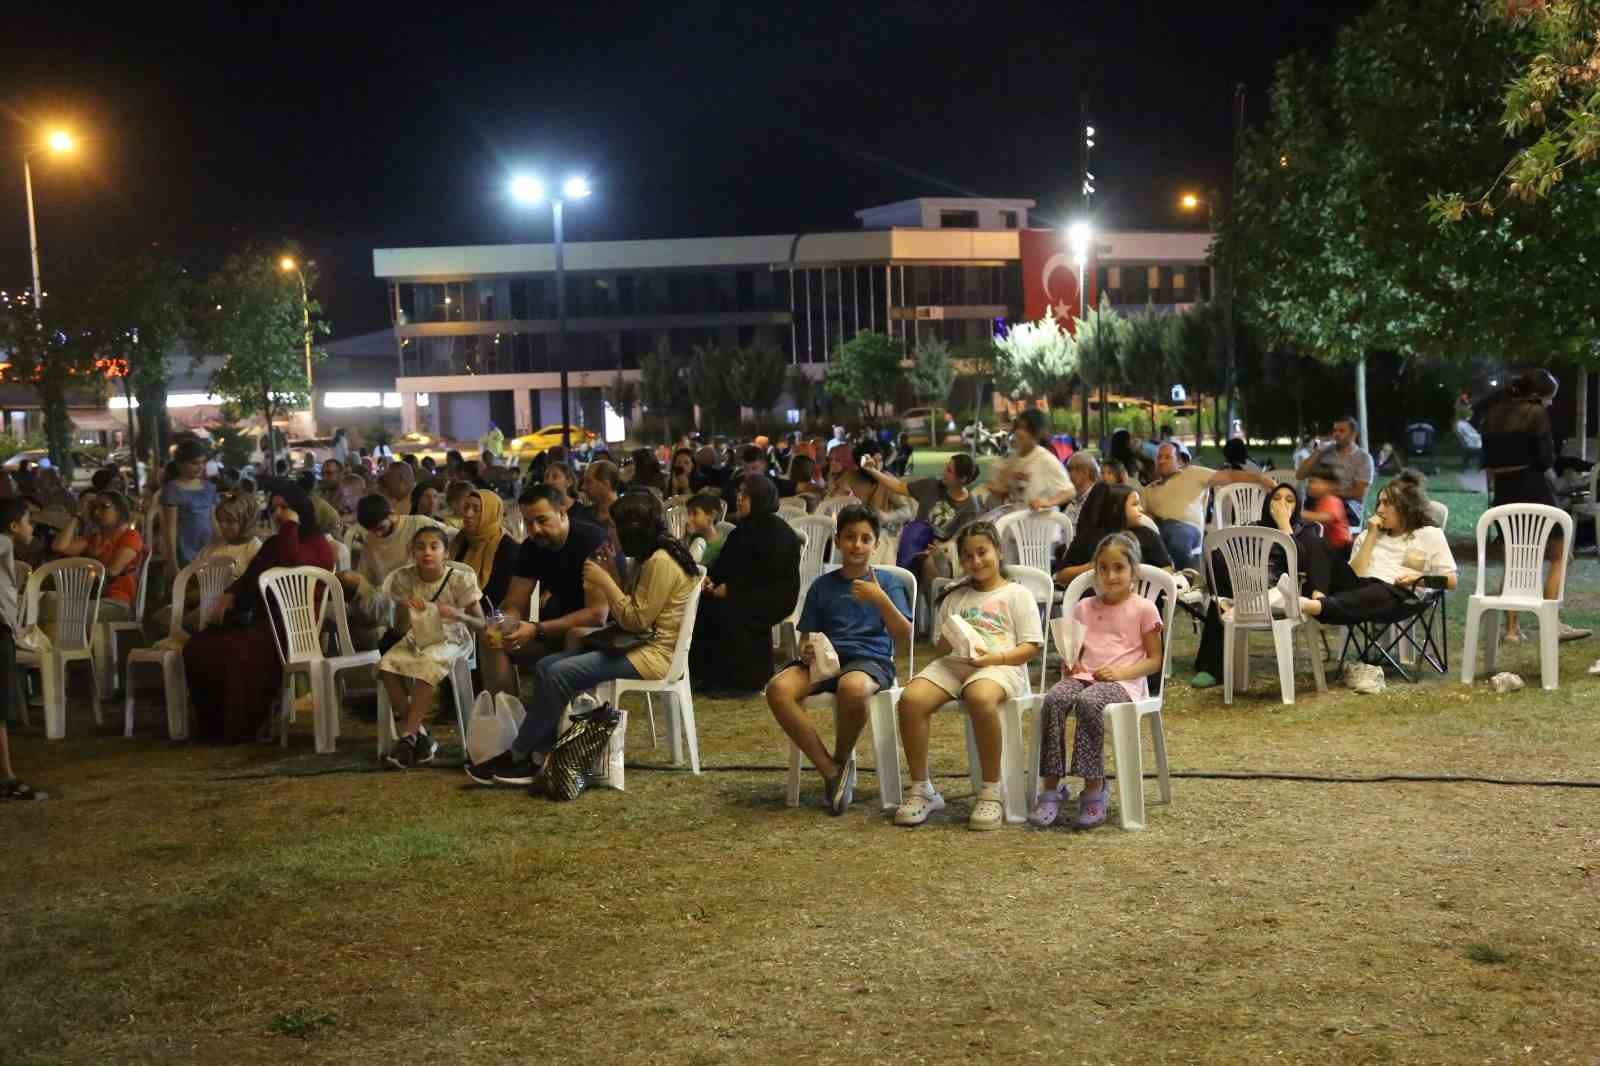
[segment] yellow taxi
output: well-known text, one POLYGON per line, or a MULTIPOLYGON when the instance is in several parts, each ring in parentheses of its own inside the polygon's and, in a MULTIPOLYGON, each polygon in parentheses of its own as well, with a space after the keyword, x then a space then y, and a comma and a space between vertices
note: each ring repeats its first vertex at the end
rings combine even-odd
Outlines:
MULTIPOLYGON (((530 458, 540 452, 562 444, 562 427, 559 423, 543 427, 532 433, 507 440, 504 446, 505 452, 509 455, 530 458)), ((597 434, 581 427, 569 426, 571 443, 575 448, 595 442, 599 439, 597 434)))

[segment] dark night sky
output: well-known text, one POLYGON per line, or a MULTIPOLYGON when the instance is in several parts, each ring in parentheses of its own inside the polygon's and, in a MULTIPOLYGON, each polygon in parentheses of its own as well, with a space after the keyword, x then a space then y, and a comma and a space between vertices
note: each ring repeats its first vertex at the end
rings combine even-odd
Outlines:
MULTIPOLYGON (((1077 88, 1087 85, 1098 136, 1096 216, 1102 225, 1159 228, 1194 224, 1174 208, 1179 191, 1226 182, 1232 84, 1247 83, 1250 114, 1260 117, 1273 61, 1295 50, 1327 51, 1336 27, 1367 5, 1329 0, 1313 4, 897 2, 829 3, 534 4, 431 5, 424 16, 397 4, 128 5, 9 14, 0 54, 0 102, 9 146, 25 144, 35 124, 59 115, 94 141, 80 162, 34 164, 46 290, 52 261, 154 242, 201 272, 244 241, 297 242, 323 269, 322 297, 337 337, 386 325, 381 286, 371 279, 372 247, 549 239, 549 209, 520 213, 503 196, 511 169, 585 170, 597 195, 568 209, 568 240, 702 236, 853 228, 853 209, 912 196, 970 194, 1037 198, 1036 224, 1068 218, 1075 208, 1077 88)), ((29 260, 20 162, 14 148, 0 178, 1 288, 26 286, 29 260)))

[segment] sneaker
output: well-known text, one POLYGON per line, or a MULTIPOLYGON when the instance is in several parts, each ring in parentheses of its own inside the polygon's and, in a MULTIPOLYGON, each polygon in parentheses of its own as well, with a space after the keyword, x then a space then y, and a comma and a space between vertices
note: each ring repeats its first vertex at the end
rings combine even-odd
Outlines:
POLYGON ((1005 824, 1005 814, 1001 790, 998 785, 984 784, 977 793, 976 801, 968 821, 968 830, 979 831, 997 830, 1005 824))
POLYGON ((1562 642, 1566 642, 1584 639, 1592 635, 1594 631, 1584 628, 1574 627, 1564 623, 1559 623, 1558 640, 1562 642))
POLYGON ((384 762, 391 768, 404 770, 413 767, 417 763, 418 738, 416 734, 407 734, 398 738, 384 757, 384 762))
POLYGON ((1048 827, 1056 823, 1061 807, 1070 799, 1068 791, 1064 786, 1056 789, 1042 791, 1037 798, 1034 810, 1029 818, 1030 824, 1040 828, 1048 827))
POLYGON ((1103 785, 1099 792, 1091 793, 1086 791, 1080 794, 1079 803, 1079 812, 1074 823, 1076 829, 1090 829, 1103 824, 1106 819, 1108 806, 1108 791, 1103 785))
POLYGON ((836 778, 825 779, 827 801, 830 814, 840 816, 844 814, 853 800, 853 793, 857 776, 854 752, 852 753, 836 778))
POLYGON ((416 736, 416 765, 427 765, 432 763, 437 755, 439 748, 438 742, 428 732, 423 726, 416 736))
POLYGON ((1300 593, 1297 578, 1287 571, 1281 575, 1276 584, 1275 589, 1281 599, 1280 607, 1287 617, 1290 612, 1290 604, 1298 611, 1300 593))
POLYGON ((1219 683, 1217 678, 1205 671, 1202 671, 1195 674, 1190 682, 1191 687, 1197 689, 1207 689, 1215 686, 1219 683))
POLYGON ((945 801, 941 794, 936 791, 929 782, 913 786, 907 799, 897 807, 894 817, 894 824, 907 827, 914 827, 923 824, 932 812, 944 809, 945 801))
MULTIPOLYGON (((498 784, 502 775, 515 774, 527 769, 530 765, 527 760, 518 761, 510 751, 506 751, 481 764, 466 763, 465 773, 477 784, 491 786, 498 784)), ((523 784, 532 779, 530 772, 523 784)))
POLYGON ((14 778, 0 779, 0 800, 31 800, 38 798, 38 794, 28 785, 14 778))

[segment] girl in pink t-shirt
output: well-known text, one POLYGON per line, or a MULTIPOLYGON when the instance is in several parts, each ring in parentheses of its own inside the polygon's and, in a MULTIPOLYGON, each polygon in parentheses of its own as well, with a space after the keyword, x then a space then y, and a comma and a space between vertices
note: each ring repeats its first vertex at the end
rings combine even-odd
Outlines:
POLYGON ((1145 698, 1148 692, 1146 678, 1162 668, 1161 619, 1155 604, 1133 592, 1141 554, 1137 541, 1127 533, 1113 533, 1099 542, 1093 557, 1097 595, 1084 598, 1071 607, 1082 636, 1077 661, 1043 699, 1040 765, 1043 788, 1030 821, 1042 827, 1054 824, 1069 794, 1060 781, 1066 770, 1064 736, 1066 716, 1077 716, 1071 773, 1085 779, 1075 826, 1084 830, 1104 823, 1107 807, 1103 754, 1104 740, 1103 710, 1106 706, 1145 698))

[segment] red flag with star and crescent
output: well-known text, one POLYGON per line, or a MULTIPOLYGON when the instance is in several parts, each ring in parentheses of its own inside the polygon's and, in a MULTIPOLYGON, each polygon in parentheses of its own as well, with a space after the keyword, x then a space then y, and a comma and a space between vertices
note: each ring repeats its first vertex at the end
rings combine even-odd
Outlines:
MULTIPOLYGON (((1080 311, 1077 265, 1064 233, 1056 229, 1029 229, 1019 231, 1019 244, 1024 296, 1024 312, 1028 321, 1036 321, 1044 316, 1047 308, 1051 309, 1060 323, 1067 329, 1080 311)), ((1090 307, 1095 303, 1094 264, 1092 256, 1086 272, 1090 307)))

